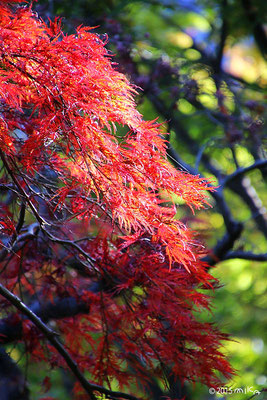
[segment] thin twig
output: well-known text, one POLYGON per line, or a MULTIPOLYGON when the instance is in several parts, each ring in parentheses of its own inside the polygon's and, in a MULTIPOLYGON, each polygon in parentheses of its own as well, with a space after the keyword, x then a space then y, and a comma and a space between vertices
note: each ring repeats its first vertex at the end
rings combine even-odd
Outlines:
POLYGON ((267 392, 267 388, 265 388, 261 389, 260 391, 258 391, 248 398, 247 400, 250 400, 264 392, 267 392))
POLYGON ((49 225, 49 223, 42 218, 39 214, 37 210, 31 200, 29 196, 24 189, 19 183, 19 182, 16 177, 9 165, 4 154, 2 150, 0 150, 0 156, 6 169, 13 181, 14 182, 23 198, 28 204, 40 225, 49 225))

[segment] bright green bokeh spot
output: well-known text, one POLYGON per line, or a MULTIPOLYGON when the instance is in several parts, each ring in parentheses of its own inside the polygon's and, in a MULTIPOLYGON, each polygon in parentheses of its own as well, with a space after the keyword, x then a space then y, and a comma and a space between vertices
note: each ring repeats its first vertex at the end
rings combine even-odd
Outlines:
POLYGON ((174 45, 181 48, 189 48, 193 45, 193 41, 191 37, 185 33, 183 32, 171 32, 167 34, 167 39, 174 45))
POLYGON ((253 288, 253 292, 254 290, 255 295, 260 295, 266 292, 264 291, 267 291, 267 282, 263 280, 257 280, 254 285, 253 288))
POLYGON ((189 115, 194 113, 195 112, 195 108, 186 100, 184 99, 180 99, 178 102, 178 110, 184 114, 185 114, 189 115))
POLYGON ((239 162, 244 168, 244 166, 248 166, 254 163, 254 159, 250 152, 244 147, 239 146, 237 147, 236 148, 236 155, 239 162))
POLYGON ((202 94, 198 96, 197 95, 198 100, 202 103, 204 107, 206 107, 210 109, 216 109, 217 107, 217 99, 213 96, 211 96, 206 94, 202 94))
POLYGON ((213 79, 208 77, 209 78, 204 79, 199 82, 199 84, 201 91, 205 94, 212 94, 216 93, 216 86, 213 79))
POLYGON ((193 12, 188 12, 186 13, 178 13, 174 15, 175 20, 180 26, 187 27, 192 27, 199 31, 206 32, 210 31, 211 27, 207 19, 203 16, 197 13, 193 12))
POLYGON ((209 219, 212 226, 217 229, 223 226, 224 222, 222 215, 218 213, 217 213, 210 215, 210 219, 209 219))
POLYGON ((201 55, 197 50, 193 49, 186 49, 184 53, 186 58, 192 61, 193 61, 197 60, 201 58, 201 55))
POLYGON ((205 18, 199 14, 193 13, 188 13, 189 24, 193 25, 194 26, 199 30, 205 32, 209 31, 211 28, 210 24, 209 23, 206 18, 205 18))
POLYGON ((209 78, 209 71, 207 69, 203 69, 201 70, 200 70, 193 72, 191 76, 192 76, 192 78, 198 81, 201 80, 209 78))
POLYGON ((243 272, 239 277, 237 281, 237 285, 240 290, 245 290, 249 288, 252 282, 252 277, 251 273, 247 272, 243 272))

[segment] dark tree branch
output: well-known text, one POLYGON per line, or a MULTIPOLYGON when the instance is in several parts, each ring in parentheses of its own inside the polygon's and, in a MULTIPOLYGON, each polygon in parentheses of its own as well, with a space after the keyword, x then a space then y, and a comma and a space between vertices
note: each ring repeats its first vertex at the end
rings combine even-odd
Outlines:
POLYGON ((25 213, 26 208, 25 203, 26 202, 22 202, 20 212, 19 218, 16 228, 16 235, 18 235, 18 234, 22 228, 24 223, 25 213))
POLYGON ((236 240, 240 237, 241 234, 243 229, 243 225, 239 223, 236 223, 236 224, 232 226, 232 230, 231 231, 226 233, 222 239, 218 241, 217 245, 210 251, 210 255, 203 258, 202 260, 211 266, 215 265, 218 262, 225 259, 226 254, 228 254, 230 249, 232 249, 234 245, 236 240))
MULTIPOLYGON (((28 240, 35 238, 40 228, 40 223, 36 222, 27 227, 25 231, 18 236, 15 234, 9 245, 8 245, 0 251, 0 262, 2 261, 11 253, 15 254, 23 247, 24 247, 28 240)), ((87 253, 74 241, 58 238, 53 235, 47 230, 43 227, 41 229, 44 234, 52 242, 61 244, 66 247, 70 247, 75 249, 85 258, 86 262, 79 259, 76 260, 76 266, 80 268, 78 269, 87 275, 88 275, 89 269, 89 265, 91 269, 95 267, 93 263, 94 259, 87 253)), ((22 215, 16 229, 17 234, 19 232, 18 227, 20 227, 22 215)), ((22 213, 25 213, 24 205, 22 213)))
POLYGON ((6 184, 1 183, 0 186, 0 191, 6 192, 7 191, 11 190, 13 188, 13 184, 8 183, 6 184))
MULTIPOLYGON (((28 307, 33 313, 45 323, 49 322, 51 320, 55 320, 69 317, 73 317, 78 314, 83 313, 89 313, 90 306, 84 302, 80 301, 78 302, 75 298, 71 297, 61 299, 57 299, 53 302, 47 302, 47 303, 36 301, 28 307)), ((11 315, 7 317, 0 320, 0 343, 8 343, 13 342, 22 338, 22 326, 21 322, 17 322, 14 324, 13 316, 11 315)))
POLYGON ((228 185, 231 190, 238 195, 243 202, 248 206, 251 212, 252 217, 257 225, 259 229, 264 235, 267 239, 267 217, 266 210, 263 206, 262 202, 257 193, 255 189, 251 184, 249 177, 241 177, 241 180, 234 180, 230 181, 228 185))
MULTIPOLYGON (((230 251, 241 234, 243 229, 243 225, 234 220, 223 196, 223 188, 228 184, 251 170, 258 168, 263 168, 267 165, 267 160, 259 160, 250 166, 245 168, 241 168, 237 170, 232 174, 224 178, 217 192, 210 192, 216 201, 218 207, 222 214, 227 229, 227 233, 224 236, 211 251, 209 256, 204 257, 202 260, 210 265, 214 265, 219 261, 234 258, 239 258, 260 261, 266 261, 266 254, 255 254, 251 252, 230 251)), ((169 143, 167 151, 169 157, 171 161, 177 168, 189 172, 194 175, 197 175, 197 171, 191 166, 183 162, 183 161, 169 143)))
POLYGON ((221 69, 225 44, 227 36, 228 28, 227 17, 226 13, 227 9, 227 0, 222 0, 222 21, 221 34, 219 46, 218 46, 216 59, 214 65, 214 71, 217 76, 218 77, 221 73, 221 69))
POLYGON ((228 185, 231 181, 235 180, 250 171, 256 169, 264 169, 267 165, 267 160, 257 160, 255 163, 247 167, 242 168, 238 168, 235 172, 230 175, 226 176, 225 178, 220 181, 220 185, 222 188, 228 185))
POLYGON ((50 240, 53 242, 61 244, 65 246, 72 247, 78 251, 79 253, 83 255, 90 266, 94 268, 94 264, 93 263, 95 260, 87 253, 74 241, 66 239, 63 239, 56 237, 47 230, 46 229, 42 227, 41 229, 48 238, 50 240))
POLYGON ((0 262, 2 262, 10 253, 14 254, 18 252, 22 247, 24 247, 28 240, 33 238, 37 236, 36 235, 38 231, 40 226, 39 223, 34 223, 30 225, 29 225, 24 233, 21 233, 18 237, 17 235, 16 239, 12 244, 12 239, 10 244, 5 248, 3 248, 0 252, 0 262))
POLYGON ((264 388, 259 391, 255 391, 257 392, 255 393, 246 400, 250 400, 254 398, 262 393, 267 392, 267 388, 264 388))
POLYGON ((26 207, 24 201, 21 206, 19 218, 15 231, 12 236, 7 246, 0 251, 0 262, 3 261, 6 256, 9 252, 10 250, 11 252, 16 241, 18 235, 23 225, 24 221, 26 207))
POLYGON ((251 252, 242 251, 238 251, 238 250, 236 251, 229 251, 223 256, 223 260, 233 259, 237 258, 242 259, 257 261, 267 261, 267 253, 259 254, 255 254, 251 252))
POLYGON ((258 160, 253 164, 244 168, 239 168, 233 173, 223 178, 220 182, 220 186, 219 190, 221 193, 226 186, 227 186, 240 197, 247 204, 251 211, 252 216, 257 224, 260 231, 267 237, 267 219, 266 210, 261 201, 256 191, 252 185, 249 178, 243 176, 247 173, 255 169, 265 169, 267 164, 267 160, 258 160))
MULTIPOLYGON (((228 207, 222 195, 224 186, 228 184, 232 181, 250 171, 257 168, 263 168, 267 165, 267 160, 259 160, 250 166, 245 168, 241 168, 237 170, 232 174, 224 178, 220 187, 217 192, 210 192, 216 201, 218 207, 222 213, 227 230, 227 232, 224 236, 211 251, 209 256, 204 257, 202 260, 211 266, 220 261, 235 258, 239 258, 260 261, 266 261, 267 255, 265 254, 255 254, 251 252, 235 251, 230 251, 241 234, 244 226, 234 220, 228 207)), ((197 171, 191 166, 183 162, 183 161, 169 143, 167 151, 169 157, 172 163, 179 169, 190 172, 192 174, 196 175, 197 171)))

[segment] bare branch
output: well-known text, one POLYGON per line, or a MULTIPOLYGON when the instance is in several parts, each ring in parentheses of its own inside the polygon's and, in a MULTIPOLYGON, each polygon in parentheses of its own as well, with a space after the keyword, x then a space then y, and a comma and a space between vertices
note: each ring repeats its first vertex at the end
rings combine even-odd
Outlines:
MULTIPOLYGON (((49 232, 43 227, 41 228, 45 235, 53 242, 62 244, 62 245, 71 247, 77 250, 81 255, 85 257, 86 263, 87 261, 91 268, 95 269, 94 263, 95 261, 92 257, 79 246, 76 242, 71 240, 58 238, 53 235, 49 232)), ((83 272, 89 272, 88 265, 81 260, 79 260, 80 266, 81 268, 82 266, 85 268, 83 272)))
POLYGON ((255 393, 246 400, 250 400, 264 392, 267 392, 267 388, 264 388, 259 391, 255 391, 257 392, 255 393))
POLYGON ((267 253, 257 254, 251 253, 253 252, 239 251, 229 251, 223 256, 223 260, 234 259, 236 258, 249 260, 260 261, 267 261, 267 253))
MULTIPOLYGON (((228 28, 227 17, 226 13, 227 5, 227 0, 223 0, 222 3, 222 24, 220 38, 220 42, 217 50, 217 54, 214 67, 215 74, 220 75, 221 73, 221 68, 223 56, 223 53, 227 36, 228 28)), ((219 86, 219 82, 218 85, 216 86, 219 86)))

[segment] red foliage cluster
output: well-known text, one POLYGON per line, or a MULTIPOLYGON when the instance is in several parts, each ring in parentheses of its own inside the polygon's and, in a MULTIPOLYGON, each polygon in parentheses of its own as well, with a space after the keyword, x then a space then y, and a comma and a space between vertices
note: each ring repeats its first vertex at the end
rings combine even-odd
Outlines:
MULTIPOLYGON (((146 381, 151 374, 167 381, 169 374, 183 380, 199 380, 209 385, 217 385, 216 370, 228 377, 231 369, 219 350, 223 336, 211 324, 200 322, 197 313, 202 309, 209 309, 209 299, 205 291, 216 284, 200 259, 204 250, 186 226, 175 218, 176 207, 172 200, 172 193, 178 195, 190 208, 200 208, 207 203, 208 181, 177 170, 168 163, 166 155, 166 143, 155 121, 146 122, 136 109, 133 98, 135 91, 124 76, 113 66, 104 41, 89 28, 79 27, 74 35, 64 35, 58 19, 48 26, 27 7, 17 7, 15 12, 1 2, 0 13, 0 145, 4 171, 1 175, 1 184, 12 191, 12 200, 0 200, 7 205, 6 219, 1 214, 2 238, 3 246, 12 243, 16 249, 4 259, 1 279, 9 289, 19 295, 22 286, 26 298, 38 297, 42 302, 71 297, 88 306, 89 312, 57 321, 57 328, 64 338, 65 345, 82 370, 89 371, 93 380, 108 385, 115 377, 121 386, 129 386, 132 380, 146 381), (18 233, 19 208, 18 203, 26 207, 24 224, 18 233)), ((52 365, 61 365, 62 361, 52 348, 43 347, 39 336, 25 319, 23 329, 29 350, 34 357, 48 360, 52 365)))

